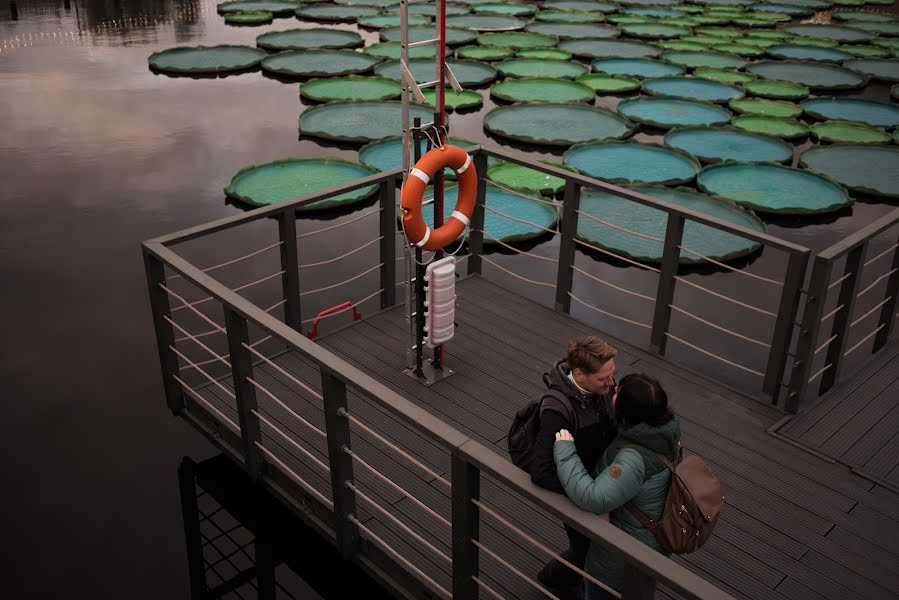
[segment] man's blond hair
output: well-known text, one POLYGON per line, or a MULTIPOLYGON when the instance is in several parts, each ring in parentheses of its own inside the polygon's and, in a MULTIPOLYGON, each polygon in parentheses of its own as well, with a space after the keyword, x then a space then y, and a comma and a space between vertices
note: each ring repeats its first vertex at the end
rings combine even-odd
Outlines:
POLYGON ((587 374, 592 374, 600 370, 605 363, 617 356, 617 350, 601 339, 595 336, 582 336, 568 341, 567 354, 568 367, 572 370, 578 368, 587 374))

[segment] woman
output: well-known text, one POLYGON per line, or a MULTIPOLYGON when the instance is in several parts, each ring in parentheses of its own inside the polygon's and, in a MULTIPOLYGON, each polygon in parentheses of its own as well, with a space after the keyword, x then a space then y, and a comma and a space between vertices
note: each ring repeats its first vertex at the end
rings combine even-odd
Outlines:
MULTIPOLYGON (((656 520, 661 516, 670 483, 670 472, 654 453, 659 453, 673 462, 680 440, 679 420, 669 411, 667 396, 657 380, 645 374, 631 374, 621 380, 611 401, 619 428, 618 435, 600 459, 599 465, 589 465, 590 471, 582 463, 576 451, 573 438, 567 430, 558 431, 554 445, 554 457, 559 478, 568 496, 578 507, 598 514, 609 513, 611 523, 654 549, 665 554, 655 537, 624 505, 631 500, 649 519, 656 520), (595 478, 590 472, 599 472, 595 478)), ((598 580, 619 591, 623 588, 625 561, 592 542, 586 558, 585 571, 598 580)), ((615 596, 588 580, 586 600, 605 600, 615 596)))

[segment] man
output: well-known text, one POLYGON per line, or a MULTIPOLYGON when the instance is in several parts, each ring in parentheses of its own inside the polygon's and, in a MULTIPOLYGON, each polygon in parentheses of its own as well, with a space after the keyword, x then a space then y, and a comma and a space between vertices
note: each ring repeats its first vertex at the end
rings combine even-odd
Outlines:
MULTIPOLYGON (((616 435, 611 398, 614 392, 615 358, 617 351, 597 336, 582 336, 568 342, 567 358, 558 360, 549 373, 543 376, 548 387, 562 392, 568 399, 574 414, 557 399, 550 395, 545 396, 541 408, 539 431, 534 447, 534 461, 531 471, 531 481, 541 487, 564 494, 564 490, 558 477, 553 455, 555 433, 565 428, 573 433, 577 452, 585 466, 592 470, 605 450, 616 435)), ((538 574, 538 580, 563 598, 578 598, 583 577, 556 559, 552 559, 538 574)), ((582 569, 589 546, 589 538, 565 524, 570 546, 560 556, 582 569)))

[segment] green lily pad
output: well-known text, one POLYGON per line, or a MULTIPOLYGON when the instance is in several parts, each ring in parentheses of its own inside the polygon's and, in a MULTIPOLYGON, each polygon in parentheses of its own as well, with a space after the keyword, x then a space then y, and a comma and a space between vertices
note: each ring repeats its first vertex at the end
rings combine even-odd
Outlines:
POLYGON ((836 47, 840 44, 834 40, 822 38, 794 36, 788 40, 790 44, 797 45, 801 45, 821 47, 836 47))
POLYGON ((296 7, 295 13, 298 18, 305 20, 332 22, 355 22, 359 17, 376 15, 380 13, 380 9, 376 7, 359 5, 355 6, 345 6, 328 3, 316 3, 314 4, 303 4, 296 7))
POLYGON ((593 74, 582 75, 574 80, 589 87, 596 93, 601 94, 614 94, 630 92, 639 89, 641 84, 640 80, 633 78, 615 75, 608 75, 600 73, 591 73, 593 74))
POLYGON ((642 79, 678 75, 682 74, 686 69, 682 66, 646 58, 605 58, 592 61, 592 71, 604 73, 638 78, 642 79))
POLYGON ((739 43, 724 43, 715 45, 711 48, 716 51, 741 56, 760 56, 765 54, 765 50, 757 46, 750 45, 739 43))
MULTIPOLYGON (((408 6, 408 10, 410 14, 415 14, 427 16, 434 18, 436 17, 436 3, 432 4, 413 4, 408 6)), ((446 15, 451 16, 468 14, 470 11, 470 7, 463 4, 446 3, 446 15)))
POLYGON ((248 11, 246 12, 229 12, 224 15, 224 19, 226 23, 250 25, 271 23, 274 17, 273 13, 265 11, 248 11))
POLYGON ((895 38, 884 37, 882 38, 876 38, 871 40, 871 44, 877 46, 890 48, 895 49, 899 49, 899 39, 895 38))
POLYGON ((593 23, 571 23, 549 22, 535 22, 526 26, 525 31, 533 33, 552 36, 562 39, 605 38, 613 38, 617 37, 621 34, 621 30, 610 25, 593 23))
MULTIPOLYGON (((377 171, 386 171, 402 167, 403 141, 402 136, 391 136, 365 144, 359 151, 359 159, 361 163, 377 171)), ((474 142, 461 138, 451 136, 446 139, 445 143, 464 148, 474 145, 474 142)), ((445 169, 444 173, 449 179, 454 177, 451 169, 445 169)))
POLYGON ((730 101, 728 105, 733 110, 742 114, 752 114, 766 116, 785 118, 795 118, 800 116, 803 111, 802 107, 791 102, 756 98, 743 98, 730 101))
POLYGON ((539 5, 544 9, 553 10, 564 10, 606 13, 613 13, 618 9, 618 5, 606 2, 598 2, 590 0, 553 0, 551 1, 543 2, 539 5))
POLYGON ((529 48, 517 51, 514 55, 518 58, 540 59, 557 60, 568 61, 572 56, 571 52, 557 48, 529 48))
POLYGON ((618 107, 619 112, 634 121, 657 128, 669 128, 674 127, 723 125, 728 123, 732 114, 727 110, 711 103, 702 102, 664 97, 640 97, 621 102, 618 107))
POLYGON ((692 77, 661 77, 648 80, 642 84, 641 89, 648 94, 719 103, 725 103, 733 99, 743 97, 744 93, 742 89, 734 86, 705 79, 692 77))
POLYGON ((807 127, 798 120, 786 118, 752 114, 744 114, 733 118, 730 123, 738 128, 754 133, 773 136, 789 140, 797 139, 805 137, 808 132, 807 127))
POLYGON ((694 76, 701 78, 728 84, 741 84, 746 82, 755 80, 756 76, 752 74, 729 69, 699 68, 694 71, 694 76))
POLYGON ((475 5, 473 9, 476 14, 493 14, 515 16, 529 16, 535 13, 537 9, 533 6, 524 4, 513 4, 491 2, 475 5))
POLYGON ((731 39, 727 38, 703 35, 682 36, 681 41, 699 44, 705 47, 712 46, 731 39))
MULTIPOLYGON (((401 22, 401 15, 397 13, 383 13, 379 14, 362 16, 357 19, 357 23, 360 27, 374 29, 378 29, 394 27, 399 27, 401 22)), ((408 17, 408 22, 410 26, 417 26, 426 25, 431 22, 431 18, 427 16, 410 14, 408 17)))
POLYGON ((819 141, 830 143, 877 144, 890 143, 891 137, 885 130, 860 123, 847 121, 825 121, 813 124, 809 128, 813 137, 819 141))
POLYGON ((495 47, 491 46, 470 45, 461 47, 456 50, 457 58, 487 61, 507 59, 513 55, 514 51, 508 48, 495 47))
POLYGON ((891 51, 887 48, 871 45, 840 45, 839 50, 852 56, 864 58, 883 58, 891 56, 891 51))
POLYGON ((446 22, 447 27, 463 29, 470 29, 480 31, 491 31, 495 32, 520 30, 525 27, 527 21, 511 16, 483 14, 470 14, 447 17, 446 22))
POLYGON ((812 147, 800 156, 800 165, 828 175, 851 190, 867 194, 890 198, 899 198, 899 148, 892 146, 864 145, 839 145, 812 147))
MULTIPOLYGON (((401 55, 401 44, 398 42, 383 42, 373 44, 363 49, 364 53, 377 58, 399 60, 401 55)), ((432 45, 409 48, 409 59, 426 58, 434 59, 436 55, 436 47, 432 45)))
MULTIPOLYGON (((225 190, 225 194, 230 198, 255 206, 272 205, 372 175, 375 171, 366 166, 335 158, 322 158, 308 159, 290 158, 259 165, 248 166, 237 172, 225 190)), ((317 210, 350 205, 365 200, 375 192, 377 186, 371 186, 300 206, 297 211, 317 210)))
POLYGON ((664 8, 660 7, 627 7, 619 11, 620 13, 651 17, 655 18, 674 17, 683 17, 685 13, 677 9, 664 8))
POLYGON ((497 64, 495 68, 506 77, 547 77, 573 79, 588 72, 586 67, 577 62, 549 60, 514 58, 497 64))
POLYGON ((810 61, 763 61, 750 64, 746 70, 766 79, 781 80, 800 84, 817 91, 857 89, 867 84, 868 80, 867 76, 835 65, 810 61))
POLYGON ((875 12, 863 11, 836 10, 832 12, 832 17, 839 20, 846 21, 890 22, 894 22, 897 18, 893 15, 875 12))
POLYGON ((675 40, 666 40, 657 42, 657 46, 665 50, 676 51, 703 51, 709 48, 705 45, 689 41, 675 40))
POLYGON ((219 46, 175 47, 151 54, 148 59, 150 68, 155 71, 167 73, 225 73, 246 70, 257 66, 266 55, 262 50, 246 46, 221 45, 219 46))
POLYGON ((843 63, 844 67, 864 74, 878 80, 890 82, 899 82, 899 59, 880 59, 872 58, 870 59, 859 59, 849 60, 843 63))
MULTIPOLYGON (((445 92, 444 101, 445 109, 449 111, 469 110, 483 106, 483 97, 479 92, 472 90, 463 90, 457 94, 452 88, 446 88, 445 92)), ((436 107, 436 90, 432 89, 427 89, 422 92, 425 97, 425 105, 432 107, 436 107)))
POLYGON ((616 139, 626 137, 632 132, 633 124, 624 117, 607 110, 584 105, 539 103, 525 103, 495 108, 486 114, 483 121, 484 128, 495 135, 521 142, 555 146, 567 146, 589 140, 616 139))
POLYGON ((852 23, 853 28, 864 31, 866 33, 872 36, 876 34, 887 36, 899 36, 899 23, 891 23, 861 22, 857 21, 852 23))
MULTIPOLYGON (((668 217, 667 212, 637 203, 606 192, 590 189, 582 192, 580 200, 580 210, 616 227, 611 227, 588 217, 578 219, 577 237, 589 243, 638 261, 660 264, 663 254, 663 245, 649 238, 665 239, 668 217), (626 231, 633 231, 648 237, 635 236, 626 231)), ((631 188, 636 192, 703 214, 761 232, 767 231, 764 223, 751 211, 742 208, 730 200, 710 196, 688 189, 641 185, 631 188)), ((748 255, 760 249, 759 243, 688 219, 684 225, 682 245, 700 255, 720 261, 725 261, 748 255)), ((679 264, 701 263, 704 259, 688 252, 680 252, 679 264)))
POLYGON ((700 163, 692 156, 684 152, 656 144, 651 144, 632 141, 623 142, 590 142, 574 146, 564 154, 563 162, 588 175, 616 184, 646 183, 668 185, 677 185, 691 182, 701 168, 700 163))
MULTIPOLYGON (((488 168, 487 175, 489 180, 501 185, 535 194, 553 195, 565 188, 565 180, 559 177, 546 174, 540 171, 509 162, 500 162, 488 168)), ((547 164, 571 171, 570 167, 550 161, 541 161, 547 164)))
POLYGON ((269 56, 260 63, 264 71, 292 77, 323 77, 365 73, 381 62, 378 58, 349 50, 299 50, 283 52, 269 56))
POLYGON ((494 85, 491 89, 491 95, 502 100, 513 102, 551 102, 560 103, 592 101, 595 95, 595 91, 583 84, 564 79, 550 78, 522 78, 520 79, 510 79, 494 85))
MULTIPOLYGON (((333 102, 305 109, 299 118, 299 127, 301 134, 336 141, 356 143, 365 143, 394 135, 402 129, 401 118, 401 102, 388 101, 386 102, 333 102)), ((425 122, 429 121, 433 114, 431 108, 413 104, 410 107, 410 120, 419 117, 425 122)))
MULTIPOLYGON (((363 6, 376 7, 382 9, 390 9, 394 11, 398 10, 399 0, 333 0, 334 4, 349 6, 363 6)), ((325 0, 313 0, 316 2, 327 1, 325 0)))
MULTIPOLYGON (((494 80, 497 75, 496 69, 488 64, 474 61, 448 59, 446 62, 462 87, 476 87, 484 85, 494 80)), ((408 62, 408 67, 416 81, 421 83, 433 80, 436 72, 434 61, 427 59, 413 59, 408 62)), ((381 76, 388 77, 400 81, 400 61, 388 61, 375 67, 375 73, 381 76)))
POLYGON ((651 44, 635 41, 611 39, 572 39, 559 42, 559 47, 571 52, 576 56, 587 58, 619 57, 623 58, 654 57, 661 53, 660 49, 651 44))
POLYGON ((850 58, 850 55, 836 48, 826 48, 804 45, 782 44, 778 44, 767 47, 767 53, 774 58, 805 61, 815 61, 839 63, 850 58))
POLYGON ((398 98, 402 90, 401 84, 395 80, 379 77, 361 77, 349 76, 347 77, 333 77, 310 80, 300 85, 300 94, 305 98, 319 102, 362 100, 385 100, 398 98))
POLYGON ((755 96, 772 99, 801 99, 807 97, 810 92, 809 88, 804 85, 787 81, 782 81, 770 79, 759 79, 759 80, 744 82, 742 85, 747 92, 755 96))
POLYGON ((237 0, 230 2, 224 2, 217 5, 217 13, 222 14, 241 12, 269 12, 276 16, 283 16, 292 14, 296 8, 296 4, 289 2, 284 2, 260 0, 237 0))
POLYGON ((845 42, 850 43, 863 42, 871 39, 874 35, 860 28, 839 25, 817 24, 789 24, 784 26, 783 30, 794 35, 829 39, 838 42, 845 42))
POLYGON ((516 50, 530 48, 551 47, 556 46, 559 42, 558 38, 553 36, 524 32, 499 32, 481 35, 477 37, 477 43, 483 45, 504 47, 516 50))
POLYGON ((661 58, 666 61, 685 66, 689 68, 698 68, 702 67, 713 68, 724 68, 741 69, 747 64, 746 60, 737 56, 721 53, 704 51, 700 52, 671 51, 662 54, 661 58))
MULTIPOLYGON (((471 43, 480 38, 484 37, 471 30, 451 28, 447 27, 446 32, 446 45, 451 46, 462 45, 471 43)), ((415 42, 428 40, 434 38, 435 32, 433 25, 423 27, 408 27, 409 42, 415 42)), ((401 32, 399 27, 380 30, 379 36, 382 41, 389 42, 401 42, 401 32)), ((503 45, 501 44, 484 44, 487 45, 503 45)))
POLYGON ((739 161, 759 161, 786 162, 792 158, 793 146, 777 138, 728 128, 695 127, 672 130, 665 135, 665 144, 692 154, 704 162, 739 161))
POLYGON ((561 23, 593 23, 605 21, 605 16, 600 13, 594 13, 583 11, 566 11, 545 10, 538 12, 535 16, 537 21, 561 23))
POLYGON ((359 34, 351 31, 322 28, 313 28, 309 29, 293 29, 266 33, 256 37, 256 43, 258 47, 271 51, 332 49, 353 48, 362 46, 364 42, 359 34))
POLYGON ((662 24, 653 24, 640 24, 622 25, 621 30, 625 33, 633 37, 653 39, 671 39, 690 34, 691 30, 689 28, 662 24))
POLYGON ((845 120, 864 123, 872 126, 889 128, 899 126, 899 106, 859 98, 837 97, 819 97, 806 100, 801 103, 804 110, 811 116, 817 119, 845 120))
POLYGON ((815 13, 815 9, 802 6, 798 6, 786 4, 762 2, 752 5, 752 9, 756 12, 777 12, 789 14, 795 18, 811 16, 815 13))

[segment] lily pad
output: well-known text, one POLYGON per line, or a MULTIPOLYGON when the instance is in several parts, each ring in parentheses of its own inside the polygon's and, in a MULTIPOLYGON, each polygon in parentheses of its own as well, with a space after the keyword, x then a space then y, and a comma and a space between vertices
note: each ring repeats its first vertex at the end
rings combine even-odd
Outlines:
POLYGON ((543 77, 573 79, 586 73, 588 68, 577 62, 535 59, 514 58, 497 64, 496 68, 506 77, 543 77))
MULTIPOLYGON (((399 60, 401 53, 401 46, 399 42, 381 42, 365 47, 362 51, 366 54, 383 59, 388 59, 399 60)), ((429 58, 433 59, 436 55, 436 47, 432 45, 409 48, 409 59, 424 58, 429 58)))
POLYGON ((694 71, 693 75, 696 77, 729 84, 742 84, 746 82, 755 80, 756 76, 752 74, 729 69, 699 68, 694 71))
POLYGON ((824 121, 810 125, 809 129, 813 137, 819 141, 831 143, 878 144, 891 142, 891 137, 885 130, 860 123, 847 121, 824 121))
POLYGON ((869 59, 859 59, 849 60, 842 64, 844 67, 864 74, 878 80, 890 82, 899 82, 899 59, 881 59, 871 58, 869 59))
POLYGON ((564 79, 550 78, 522 78, 520 79, 510 79, 494 85, 491 89, 491 93, 494 97, 511 102, 551 102, 560 103, 592 101, 595 95, 595 91, 583 84, 564 79))
POLYGON ((313 4, 303 4, 296 7, 295 12, 296 16, 301 19, 307 20, 331 22, 355 22, 359 17, 376 15, 380 13, 380 9, 376 7, 359 5, 355 6, 345 6, 329 3, 317 3, 313 4))
POLYGON ((689 68, 698 68, 702 67, 713 68, 726 68, 741 69, 747 64, 746 60, 737 56, 723 53, 711 52, 704 51, 700 52, 678 51, 672 51, 662 54, 661 58, 666 61, 685 66, 689 68))
POLYGON ((893 15, 878 12, 862 11, 839 10, 835 10, 832 14, 833 18, 845 21, 890 22, 894 22, 897 18, 893 15))
POLYGON ((333 77, 317 79, 312 79, 300 85, 300 94, 305 98, 320 102, 360 100, 385 100, 398 98, 402 90, 401 84, 395 80, 379 77, 361 77, 350 76, 346 77, 333 77))
POLYGON ((263 51, 247 46, 222 45, 209 47, 204 46, 172 48, 151 54, 148 59, 150 68, 155 71, 169 73, 225 73, 246 70, 257 66, 266 55, 263 51))
POLYGON ((540 7, 551 10, 564 10, 609 13, 617 11, 619 5, 606 2, 598 2, 590 0, 552 0, 540 4, 540 7))
MULTIPOLYGON (((463 90, 457 94, 452 88, 445 88, 444 105, 446 110, 450 111, 469 110, 477 108, 483 105, 483 97, 479 92, 472 90, 463 90)), ((436 90, 432 89, 428 89, 423 91, 425 98, 425 105, 432 107, 436 107, 436 90)))
POLYGON ((537 21, 560 23, 593 23, 605 21, 605 16, 601 13, 581 11, 542 10, 535 15, 537 21))
MULTIPOLYGON (((421 3, 408 5, 408 10, 410 14, 417 14, 436 18, 436 3, 432 4, 422 4, 421 3)), ((463 4, 446 3, 446 15, 451 16, 468 14, 471 11, 469 7, 463 4)), ((398 1, 396 4, 399 5, 398 1)))
POLYGON ((694 42, 679 40, 666 40, 657 42, 657 46, 665 50, 676 51, 702 51, 707 50, 708 46, 694 42))
POLYGON ((815 9, 802 6, 775 3, 761 2, 750 6, 756 12, 776 12, 785 13, 795 17, 806 17, 815 14, 815 9))
POLYGON ((850 55, 836 48, 826 48, 803 45, 781 44, 778 44, 767 47, 767 53, 774 58, 805 61, 817 61, 839 63, 852 57, 850 55))
MULTIPOLYGON (((401 103, 396 100, 386 102, 333 102, 305 109, 299 118, 299 127, 301 134, 336 141, 356 143, 365 143, 394 135, 402 129, 401 103)), ((419 117, 425 122, 429 121, 433 114, 429 107, 412 104, 410 108, 410 120, 419 117)))
POLYGON ((742 114, 751 114, 784 118, 795 118, 800 116, 803 111, 802 107, 796 104, 785 101, 770 100, 757 98, 744 98, 732 100, 728 105, 731 109, 742 114))
POLYGON ((857 21, 852 23, 853 28, 861 30, 870 35, 878 34, 888 36, 899 36, 899 23, 890 23, 862 22, 857 21))
POLYGON ((529 16, 535 13, 536 9, 534 6, 525 4, 512 4, 491 2, 475 5, 473 11, 478 14, 482 13, 515 16, 529 16))
POLYGON ((787 81, 803 85, 817 91, 857 89, 867 84, 868 79, 865 75, 834 65, 809 61, 763 61, 748 65, 747 70, 763 78, 787 81))
MULTIPOLYGON (((582 191, 579 210, 616 227, 611 227, 588 217, 578 219, 577 237, 585 241, 638 261, 660 263, 663 255, 663 245, 649 238, 665 239, 668 213, 664 211, 630 201, 607 192, 591 189, 582 191), (635 236, 621 229, 639 233, 646 237, 635 236)), ((736 224, 760 232, 766 232, 765 224, 753 213, 726 199, 713 197, 688 189, 641 185, 631 188, 636 192, 703 214, 736 224)), ((759 243, 688 219, 684 225, 682 245, 699 254, 722 262, 754 253, 760 247, 759 243)), ((681 252, 679 258, 681 264, 701 263, 704 259, 688 252, 681 252)))
POLYGON ((519 58, 543 59, 556 60, 568 61, 572 56, 571 52, 557 48, 531 48, 529 49, 523 49, 516 52, 515 56, 519 58))
POLYGON ((731 114, 728 110, 711 103, 663 97, 641 97, 621 102, 618 107, 618 111, 632 120, 652 127, 663 128, 694 126, 710 126, 727 124, 731 118, 731 114))
POLYGON ((630 141, 624 142, 590 142, 574 146, 564 154, 563 162, 588 175, 616 184, 645 183, 667 185, 677 185, 691 182, 701 168, 700 162, 687 153, 660 145, 630 141))
MULTIPOLYGON (((357 19, 357 23, 360 27, 374 29, 378 29, 394 27, 399 27, 401 23, 401 15, 397 13, 383 13, 379 14, 362 16, 357 19)), ((420 15, 408 14, 408 22, 410 26, 417 26, 426 25, 431 22, 431 17, 420 15)))
POLYGON ((626 137, 632 132, 633 124, 625 118, 607 110, 584 105, 537 103, 525 103, 495 108, 486 114, 483 121, 484 128, 495 135, 521 142, 555 146, 567 146, 589 140, 616 139, 626 137))
POLYGON ((535 22, 524 27, 527 32, 553 36, 562 39, 605 38, 613 38, 617 37, 621 34, 621 30, 610 25, 591 23, 569 23, 547 22, 535 22))
POLYGON ((779 139, 729 128, 694 127, 672 130, 665 135, 665 143, 669 146, 688 152, 704 162, 739 161, 759 161, 786 162, 792 158, 793 146, 779 139))
POLYGON ((889 128, 899 126, 899 106, 859 98, 837 97, 819 97, 806 100, 801 103, 804 110, 811 116, 818 119, 844 120, 865 123, 872 126, 889 128))
POLYGON ((744 114, 733 118, 730 123, 737 128, 754 133, 773 136, 789 140, 799 139, 805 137, 808 132, 807 127, 803 124, 795 119, 768 116, 752 114, 744 114))
MULTIPOLYGON (((509 162, 500 162, 488 168, 487 176, 489 180, 504 186, 536 194, 552 195, 565 188, 565 180, 559 177, 546 174, 540 171, 509 162)), ((549 161, 541 161, 547 164, 564 169, 571 170, 567 166, 549 161)))
MULTIPOLYGON (((476 87, 487 84, 495 79, 497 75, 496 69, 488 64, 474 61, 448 59, 446 62, 462 87, 476 87)), ((417 82, 421 83, 434 80, 436 72, 434 61, 429 59, 411 59, 407 65, 417 82)), ((375 69, 376 74, 398 80, 401 78, 399 61, 389 61, 378 65, 375 69)))
POLYGON ((739 43, 723 43, 712 46, 715 51, 742 56, 760 56, 765 54, 765 50, 757 46, 750 45, 739 43))
POLYGON ((512 31, 524 28, 527 23, 527 21, 511 16, 483 14, 471 14, 469 15, 460 15, 447 17, 446 22, 447 27, 463 29, 471 29, 479 31, 491 31, 495 32, 504 31, 512 31))
POLYGON ((226 23, 246 25, 266 24, 272 22, 274 17, 273 13, 265 11, 248 11, 246 12, 229 12, 224 15, 224 19, 226 23))
POLYGON ((775 99, 801 99, 807 97, 810 92, 809 88, 799 83, 769 79, 761 79, 742 83, 744 89, 750 94, 764 98, 775 99))
MULTIPOLYGON (((368 143, 359 150, 359 159, 361 163, 377 171, 386 171, 402 167, 403 140, 402 136, 391 136, 368 143)), ((451 136, 446 139, 446 143, 463 148, 474 145, 474 142, 461 138, 451 136)), ((446 169, 444 174, 452 175, 452 170, 446 169)))
POLYGON ((359 34, 351 31, 322 28, 313 28, 309 29, 293 29, 266 33, 256 37, 256 43, 258 47, 271 51, 332 49, 353 48, 362 46, 364 42, 359 34))
POLYGON ((477 43, 482 45, 503 47, 517 50, 529 48, 552 47, 558 44, 559 40, 554 36, 545 35, 525 32, 503 32, 499 33, 488 33, 477 37, 477 43))
POLYGON ((648 94, 720 103, 725 103, 733 99, 743 97, 744 93, 740 88, 730 85, 700 78, 680 77, 661 77, 645 81, 640 88, 648 94))
POLYGON ((800 165, 830 176, 851 190, 867 194, 890 198, 899 198, 899 148, 892 146, 864 145, 839 145, 813 147, 800 156, 800 165))
MULTIPOLYGON (((450 46, 462 45, 474 42, 477 39, 484 36, 478 36, 476 32, 465 29, 448 28, 446 30, 446 44, 450 46)), ((423 27, 409 27, 408 32, 409 38, 409 42, 415 42, 433 39, 435 32, 433 25, 423 27)), ((381 40, 387 42, 401 42, 401 32, 399 27, 395 28, 382 29, 379 34, 381 40)), ((485 44, 488 45, 502 45, 500 44, 485 44)))
POLYGON ((576 56, 587 58, 619 57, 623 58, 654 57, 660 54, 661 50, 653 45, 636 41, 609 39, 574 39, 559 41, 559 47, 571 52, 576 56))
POLYGON ((262 70, 290 77, 324 77, 366 73, 381 61, 377 58, 361 53, 348 50, 299 50, 297 51, 288 51, 269 56, 261 62, 262 70))
POLYGON ((839 50, 852 56, 864 58, 883 58, 891 56, 891 52, 888 48, 871 45, 840 45, 839 50))
POLYGON ((628 77, 598 73, 592 73, 578 77, 575 81, 583 84, 592 89, 595 93, 602 94, 614 94, 630 92, 639 89, 641 84, 640 80, 628 77))
POLYGON ((832 180, 816 173, 764 162, 758 163, 727 163, 705 167, 697 178, 698 188, 707 193, 728 198, 743 206, 765 213, 796 214, 824 213, 839 210, 852 204, 852 200, 844 188, 832 180))
POLYGON ((638 24, 622 25, 621 30, 625 33, 633 37, 653 39, 670 39, 677 38, 683 35, 688 35, 692 32, 689 28, 669 25, 647 23, 649 24, 638 24))
POLYGON ((615 75, 620 75, 644 79, 664 76, 679 75, 685 71, 684 67, 657 60, 642 58, 605 58, 592 61, 592 71, 615 75))
POLYGON ((514 51, 508 48, 490 46, 472 45, 460 47, 456 51, 457 58, 487 61, 507 59, 513 55, 514 51))
POLYGON ((784 26, 783 30, 794 35, 828 39, 839 42, 853 43, 866 41, 874 37, 873 34, 860 28, 839 25, 817 24, 789 24, 784 26))
MULTIPOLYGON (((278 203, 372 175, 375 171, 366 166, 335 158, 322 158, 306 159, 292 158, 243 168, 233 177, 225 192, 228 197, 255 206, 264 206, 278 203)), ((318 210, 333 207, 350 205, 364 200, 371 196, 378 187, 371 186, 301 206, 298 211, 318 210)))
POLYGON ((289 2, 284 2, 260 0, 236 0, 231 2, 224 2, 216 6, 218 14, 223 14, 241 12, 254 12, 258 11, 271 13, 276 16, 284 16, 292 14, 296 8, 296 4, 289 2))

